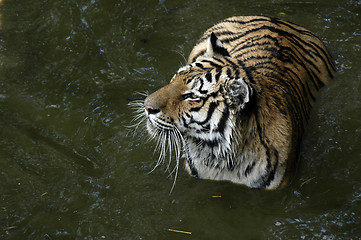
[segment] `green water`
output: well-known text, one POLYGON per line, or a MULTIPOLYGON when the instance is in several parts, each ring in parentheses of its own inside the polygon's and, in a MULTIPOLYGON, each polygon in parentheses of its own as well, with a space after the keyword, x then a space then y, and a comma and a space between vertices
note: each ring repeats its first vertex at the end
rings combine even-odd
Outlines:
POLYGON ((251 239, 361 239, 361 60, 361 2, 354 0, 291 1, 273 0, 230 0, 226 1, 204 0, 193 1, 90 0, 63 0, 59 1, 43 0, 4 0, 1 5, 0 56, 0 239, 251 239), (202 32, 218 21, 233 15, 259 15, 278 16, 307 27, 323 39, 334 57, 338 70, 336 78, 321 91, 305 134, 297 174, 292 184, 284 190, 272 192, 253 190, 231 184, 194 179, 181 170, 174 190, 169 194, 174 179, 165 172, 166 166, 158 168, 151 173, 158 156, 153 153, 154 143, 145 141, 147 134, 141 131, 135 133, 126 126, 131 124, 132 110, 127 106, 129 98, 137 96, 136 92, 152 92, 169 81, 174 72, 179 68, 202 32), (169 232, 168 229, 184 230, 193 234, 169 232))

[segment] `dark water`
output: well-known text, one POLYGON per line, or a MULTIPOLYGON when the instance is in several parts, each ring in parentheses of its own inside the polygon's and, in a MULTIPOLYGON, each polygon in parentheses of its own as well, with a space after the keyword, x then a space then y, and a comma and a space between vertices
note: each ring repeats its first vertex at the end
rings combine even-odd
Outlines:
POLYGON ((361 238, 361 60, 361 2, 354 0, 291 1, 273 0, 230 0, 226 1, 204 0, 193 1, 90 0, 65 0, 59 1, 41 0, 4 0, 1 6, 0 55, 0 239, 352 239, 361 238), (158 155, 153 153, 154 143, 145 141, 147 135, 143 132, 132 133, 126 126, 131 124, 132 110, 127 106, 129 98, 135 97, 138 90, 152 92, 169 81, 174 72, 181 66, 201 33, 219 20, 233 15, 259 15, 278 16, 307 27, 323 39, 334 57, 338 70, 336 78, 321 91, 303 141, 301 159, 296 176, 290 187, 280 191, 257 191, 230 184, 192 179, 181 169, 174 191, 169 195, 173 180, 165 171, 166 167, 160 167, 150 174, 158 155), (184 230, 193 234, 171 233, 168 229, 184 230))

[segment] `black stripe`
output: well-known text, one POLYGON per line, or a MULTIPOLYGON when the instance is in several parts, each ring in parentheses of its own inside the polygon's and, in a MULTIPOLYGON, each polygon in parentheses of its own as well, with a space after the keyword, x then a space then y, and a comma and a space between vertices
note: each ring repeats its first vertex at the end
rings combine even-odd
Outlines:
POLYGON ((217 83, 220 77, 222 72, 222 68, 217 68, 216 71, 215 79, 217 83))
POLYGON ((274 150, 273 153, 274 159, 275 157, 275 162, 273 168, 270 161, 269 163, 268 161, 267 168, 269 170, 268 174, 263 177, 267 177, 263 184, 261 188, 265 188, 270 185, 270 184, 274 179, 276 171, 278 166, 279 160, 279 155, 277 150, 274 150))
POLYGON ((242 51, 237 53, 233 56, 236 58, 239 58, 247 54, 253 53, 260 54, 259 49, 253 47, 263 47, 260 49, 263 51, 267 51, 271 53, 275 56, 279 55, 280 51, 280 49, 272 46, 269 42, 258 43, 254 43, 254 42, 250 44, 244 45, 240 48, 237 50, 239 51, 242 51), (252 48, 248 51, 244 52, 247 48, 252 48))
POLYGON ((234 69, 234 71, 235 79, 239 79, 239 77, 240 73, 238 69, 234 69))
POLYGON ((209 108, 207 112, 207 116, 206 119, 201 122, 195 121, 196 122, 201 125, 203 125, 208 122, 211 118, 215 110, 219 104, 216 102, 212 102, 209 104, 209 108))
MULTIPOLYGON (((269 22, 269 18, 265 17, 263 18, 255 18, 247 21, 243 21, 234 19, 227 19, 222 22, 236 23, 241 25, 244 25, 256 22, 269 22)), ((242 26, 243 29, 244 26, 242 26)))
POLYGON ((227 43, 239 40, 239 39, 243 38, 249 34, 256 32, 261 30, 262 26, 261 28, 257 28, 249 30, 245 32, 240 32, 239 34, 235 34, 236 36, 233 35, 231 38, 225 39, 222 40, 223 43, 227 43))
MULTIPOLYGON (((312 93, 307 93, 304 85, 301 81, 296 73, 294 73, 291 69, 287 69, 289 70, 285 73, 289 76, 290 80, 295 80, 294 78, 298 79, 299 83, 299 85, 295 84, 290 84, 291 89, 292 87, 293 93, 294 94, 295 94, 301 107, 301 113, 306 121, 307 120, 309 119, 309 111, 311 108, 312 107, 307 96, 310 96, 312 101, 313 97, 312 93), (293 78, 290 73, 291 73, 295 76, 293 78), (299 86, 302 88, 301 90, 299 87, 299 86)), ((290 93, 286 93, 286 96, 290 95, 288 94, 290 93)), ((307 84, 308 91, 310 91, 308 87, 308 85, 307 84)))
POLYGON ((233 171, 235 166, 233 162, 232 158, 228 158, 227 163, 227 168, 229 171, 233 171))
POLYGON ((198 62, 194 65, 200 68, 204 69, 204 66, 200 63, 198 62))
POLYGON ((277 96, 279 95, 274 94, 273 97, 275 101, 276 105, 275 105, 276 107, 281 113, 282 114, 285 116, 289 115, 288 114, 288 111, 286 111, 285 106, 283 104, 283 100, 282 100, 277 96))
MULTIPOLYGON (((225 28, 221 26, 220 28, 217 28, 219 29, 212 27, 214 28, 209 29, 210 32, 206 35, 203 35, 199 40, 196 45, 198 45, 202 42, 208 40, 208 39, 211 35, 213 32, 217 37, 219 36, 232 35, 237 34, 237 33, 230 31, 224 30, 225 28)), ((220 39, 221 43, 222 42, 224 41, 220 39)))
POLYGON ((214 60, 215 60, 223 64, 224 64, 224 61, 223 60, 219 58, 214 56, 213 59, 214 60))
MULTIPOLYGON (((286 72, 291 76, 291 74, 295 77, 291 77, 291 79, 293 79, 297 78, 298 81, 300 86, 302 87, 302 92, 300 89, 299 91, 306 94, 308 96, 310 96, 312 101, 314 102, 316 99, 316 98, 313 94, 307 82, 303 82, 300 78, 297 73, 296 73, 291 69, 287 67, 285 67, 286 72), (306 83, 306 87, 305 85, 304 83, 306 83)), ((296 86, 298 86, 297 83, 296 86)), ((308 106, 311 107, 311 106, 312 105, 308 106)))
POLYGON ((207 139, 204 139, 196 137, 191 137, 192 140, 195 144, 196 145, 200 147, 205 147, 205 145, 210 148, 212 148, 216 147, 221 143, 216 139, 211 140, 207 139))
POLYGON ((212 81, 212 76, 211 72, 208 71, 205 76, 206 80, 211 83, 212 81))
MULTIPOLYGON (((244 67, 244 69, 245 72, 248 79, 251 83, 255 83, 255 81, 254 81, 252 72, 255 70, 253 67, 244 67)), ((243 64, 243 67, 244 65, 245 64, 241 61, 237 61, 241 64, 243 64)))
MULTIPOLYGON (((272 166, 271 161, 270 150, 266 143, 265 142, 263 138, 264 138, 263 134, 263 130, 260 124, 259 119, 259 111, 261 110, 256 110, 256 113, 258 114, 255 114, 257 131, 259 138, 259 140, 265 149, 266 153, 266 157, 267 165, 266 169, 267 171, 266 175, 268 176, 272 166)), ((264 188, 268 186, 264 184, 266 181, 264 180, 259 187, 260 188, 264 188)))
MULTIPOLYGON (((203 125, 201 129, 196 129, 196 133, 198 134, 203 133, 209 133, 210 131, 210 124, 205 124, 207 125, 203 125)), ((193 122, 195 122, 194 120, 193 122)))
POLYGON ((152 124, 159 128, 160 125, 163 129, 161 130, 168 130, 173 127, 170 127, 170 126, 158 121, 155 121, 155 124, 152 124))
POLYGON ((227 77, 231 79, 232 77, 232 72, 230 68, 227 68, 226 72, 227 76, 227 77))
POLYGON ((200 83, 200 87, 198 89, 199 92, 203 94, 205 94, 209 91, 203 90, 202 89, 204 85, 204 80, 201 78, 198 79, 198 80, 200 83))
POLYGON ((191 171, 191 175, 194 177, 199 178, 199 174, 194 165, 190 160, 187 160, 189 167, 191 171))
POLYGON ((253 163, 248 164, 245 170, 244 175, 246 177, 251 173, 254 168, 255 164, 255 162, 251 162, 253 163))
POLYGON ((285 21, 281 19, 277 18, 273 17, 275 18, 271 18, 271 22, 272 22, 279 26, 279 25, 283 25, 288 27, 293 30, 303 35, 305 35, 313 37, 318 38, 315 34, 310 31, 305 29, 302 26, 296 24, 291 22, 285 21), (300 27, 304 29, 302 29, 300 29, 296 28, 297 27, 295 26, 300 27))
POLYGON ((201 109, 202 109, 204 104, 203 102, 202 106, 192 108, 188 111, 193 112, 197 112, 201 109))
POLYGON ((190 169, 191 173, 191 175, 197 178, 199 178, 199 174, 193 163, 191 157, 190 159, 189 147, 187 146, 183 149, 185 149, 186 153, 187 160, 186 160, 190 169))
MULTIPOLYGON (((247 61, 249 60, 273 60, 267 62, 268 64, 277 65, 279 69, 279 66, 278 65, 275 61, 274 62, 275 58, 274 56, 266 56, 254 55, 249 57, 248 56, 247 61)), ((256 61, 256 64, 252 64, 254 62, 251 62, 251 63, 253 67, 259 66, 263 67, 261 66, 266 62, 264 61, 258 61, 258 62, 256 61)), ((257 52, 256 50, 255 52, 257 52)))
POLYGON ((225 107, 222 113, 222 115, 220 119, 218 124, 217 129, 218 132, 223 135, 224 133, 224 132, 228 118, 229 118, 229 110, 227 105, 225 105, 225 107))
MULTIPOLYGON (((322 57, 322 59, 325 64, 327 70, 330 76, 333 77, 333 73, 331 73, 334 72, 336 70, 334 64, 331 59, 331 57, 325 50, 325 49, 318 44, 313 42, 310 42, 310 44, 316 45, 314 46, 320 50, 318 51, 321 51, 326 58, 326 59, 328 63, 328 65, 322 57), (329 67, 330 65, 332 69, 332 72, 329 68, 329 67)), ((321 41, 317 36, 316 38, 321 42, 321 41)))
POLYGON ((252 43, 257 43, 257 41, 268 40, 272 40, 272 44, 271 42, 267 43, 270 45, 274 44, 277 47, 281 47, 281 46, 278 41, 280 40, 267 34, 263 34, 259 36, 252 36, 248 38, 243 39, 242 41, 237 43, 238 48, 234 48, 231 53, 236 53, 242 49, 245 47, 243 46, 247 46, 246 43, 250 41, 252 43))
MULTIPOLYGON (((248 59, 252 59, 261 60, 263 61, 259 61, 252 65, 255 69, 256 70, 263 69, 261 68, 270 69, 269 73, 278 74, 282 74, 281 68, 278 63, 280 62, 275 60, 271 55, 271 57, 265 56, 255 56, 248 59), (272 67, 274 68, 271 68, 272 67)), ((268 72, 264 73, 262 74, 268 74, 268 72)), ((280 63, 282 63, 281 61, 280 63)))
POLYGON ((202 62, 207 63, 208 63, 213 67, 217 68, 221 68, 223 66, 219 65, 213 61, 207 60, 202 60, 202 62))
POLYGON ((181 119, 182 117, 182 121, 185 128, 189 128, 189 126, 186 122, 186 120, 182 115, 181 119))
MULTIPOLYGON (((316 79, 317 82, 319 87, 320 88, 325 85, 320 79, 317 74, 316 75, 312 69, 311 69, 309 70, 312 76, 314 76, 313 79, 316 79)), ((319 90, 318 88, 317 90, 319 90)))

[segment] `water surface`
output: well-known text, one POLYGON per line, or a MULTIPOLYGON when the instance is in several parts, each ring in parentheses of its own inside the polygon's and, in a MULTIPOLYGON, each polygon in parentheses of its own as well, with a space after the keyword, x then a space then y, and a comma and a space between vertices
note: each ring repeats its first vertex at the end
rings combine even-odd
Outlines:
POLYGON ((361 238, 360 216, 361 212, 361 64, 360 60, 361 36, 361 2, 353 0, 346 1, 332 0, 294 2, 278 0, 232 0, 224 1, 208 0, 188 1, 94 0, 90 1, 5 0, 1 6, 0 55, 0 239, 292 239, 340 239, 361 238), (181 170, 174 190, 169 194, 173 181, 165 172, 166 166, 158 168, 150 174, 158 157, 153 151, 155 143, 145 141, 147 134, 141 131, 134 132, 126 126, 131 124, 132 110, 127 106, 129 98, 137 97, 136 92, 152 92, 167 83, 178 68, 183 65, 192 47, 202 33, 216 22, 232 15, 258 15, 277 16, 304 26, 316 33, 325 42, 333 56, 338 70, 336 78, 320 92, 304 137, 297 174, 292 184, 284 190, 274 192, 253 190, 231 184, 194 179, 181 170), (191 235, 167 231, 168 229, 188 231, 191 235))

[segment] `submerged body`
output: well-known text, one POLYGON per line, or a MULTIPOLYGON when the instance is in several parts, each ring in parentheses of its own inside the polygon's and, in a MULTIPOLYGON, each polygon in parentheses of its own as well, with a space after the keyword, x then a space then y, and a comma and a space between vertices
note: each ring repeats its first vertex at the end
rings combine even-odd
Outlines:
POLYGON ((179 69, 169 84, 147 97, 144 103, 146 111, 148 131, 152 134, 169 140, 171 146, 173 141, 181 141, 186 160, 186 168, 191 175, 202 179, 225 180, 255 188, 275 189, 288 183, 298 156, 300 141, 318 91, 324 85, 333 77, 335 70, 329 54, 320 40, 311 32, 297 25, 275 18, 253 17, 232 17, 221 22, 206 31, 191 52, 186 66, 179 69))

